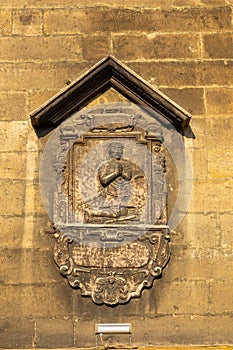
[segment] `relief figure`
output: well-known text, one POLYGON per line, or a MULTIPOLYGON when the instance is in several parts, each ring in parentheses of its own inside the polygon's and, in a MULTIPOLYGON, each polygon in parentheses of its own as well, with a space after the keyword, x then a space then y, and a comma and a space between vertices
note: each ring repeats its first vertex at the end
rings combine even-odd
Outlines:
POLYGON ((89 202, 88 208, 84 211, 84 218, 85 222, 96 223, 124 223, 133 220, 137 220, 140 207, 135 199, 135 196, 137 191, 137 187, 145 183, 145 176, 140 167, 129 160, 122 158, 124 147, 122 143, 116 141, 108 144, 107 151, 110 159, 102 163, 99 167, 97 171, 98 195, 92 202, 89 202))

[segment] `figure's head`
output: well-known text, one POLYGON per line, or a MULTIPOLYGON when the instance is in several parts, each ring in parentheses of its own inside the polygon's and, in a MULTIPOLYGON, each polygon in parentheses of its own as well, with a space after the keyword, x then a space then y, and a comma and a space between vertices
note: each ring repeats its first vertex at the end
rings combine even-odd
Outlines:
POLYGON ((121 159, 123 152, 123 150, 124 146, 119 142, 111 142, 108 146, 107 150, 111 158, 121 159))

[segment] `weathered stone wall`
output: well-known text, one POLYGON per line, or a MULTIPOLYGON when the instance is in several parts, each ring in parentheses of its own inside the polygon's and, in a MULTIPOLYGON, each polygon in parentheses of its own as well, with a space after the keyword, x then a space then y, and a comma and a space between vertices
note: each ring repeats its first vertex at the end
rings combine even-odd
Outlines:
MULTIPOLYGON (((232 194, 233 154, 232 130, 233 126, 233 47, 232 0, 100 0, 97 5, 95 0, 0 0, 0 107, 0 140, 1 144, 0 191, 0 260, 1 264, 0 285, 0 348, 61 347, 87 347, 95 345, 94 326, 96 322, 131 322, 133 330, 133 344, 143 345, 222 344, 232 344, 233 310, 233 233, 233 198, 232 194), (140 299, 131 300, 129 304, 115 307, 97 306, 89 299, 81 297, 79 291, 72 290, 61 276, 53 261, 53 236, 45 233, 50 224, 41 201, 38 180, 39 160, 47 138, 38 140, 30 124, 29 113, 65 86, 66 81, 75 79, 86 69, 108 54, 112 54, 193 114, 191 125, 196 139, 184 139, 192 160, 195 177, 192 200, 186 217, 172 235, 172 257, 162 279, 157 280, 152 288, 143 292, 140 299)), ((118 340, 127 343, 128 339, 123 337, 118 340)))

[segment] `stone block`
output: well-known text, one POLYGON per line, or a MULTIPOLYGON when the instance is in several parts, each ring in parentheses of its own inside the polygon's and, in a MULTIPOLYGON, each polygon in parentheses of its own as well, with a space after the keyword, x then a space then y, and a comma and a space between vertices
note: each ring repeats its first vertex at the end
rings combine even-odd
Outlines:
POLYGON ((233 147, 230 147, 226 148, 220 148, 212 149, 208 151, 208 176, 211 178, 217 178, 222 179, 227 178, 231 178, 233 173, 233 147))
POLYGON ((167 282, 162 281, 157 287, 159 291, 156 298, 157 306, 157 314, 167 315, 176 314, 194 314, 203 315, 209 312, 208 297, 209 296, 208 287, 204 281, 188 281, 165 283, 167 282), (168 299, 168 295, 170 296, 168 299))
POLYGON ((26 169, 27 153, 25 152, 15 152, 9 153, 11 152, 4 152, 6 153, 1 153, 1 160, 0 175, 0 179, 11 179, 13 180, 26 179, 26 169), (17 168, 16 166, 17 163, 17 168))
POLYGON ((148 81, 156 86, 159 86, 160 89, 164 87, 176 87, 193 86, 197 85, 198 72, 196 68, 196 64, 193 62, 162 62, 164 61, 157 62, 153 62, 150 61, 146 62, 130 62, 126 65, 133 70, 138 74, 148 81))
POLYGON ((56 89, 47 91, 46 88, 46 87, 43 88, 46 90, 37 91, 33 91, 28 93, 28 97, 29 109, 30 113, 32 113, 32 111, 38 108, 43 104, 49 100, 51 98, 58 92, 56 89))
POLYGON ((89 62, 93 62, 93 64, 97 62, 97 61, 110 54, 111 50, 111 44, 110 35, 88 35, 82 37, 82 51, 83 59, 88 61, 89 62))
POLYGON ((35 318, 40 317, 45 317, 45 318, 70 316, 73 314, 72 303, 72 298, 73 290, 63 281, 60 283, 40 284, 26 285, 22 284, 14 285, 2 285, 0 289, 0 300, 2 305, 1 312, 6 317, 13 317, 17 318, 22 317, 31 317, 35 318))
POLYGON ((233 309, 233 295, 232 291, 233 285, 232 277, 229 281, 224 279, 223 281, 214 282, 210 284, 210 293, 211 311, 217 314, 221 314, 225 313, 229 315, 232 315, 233 309))
POLYGON ((39 182, 37 181, 36 183, 31 181, 26 182, 25 195, 25 214, 28 215, 35 215, 42 214, 42 215, 46 213, 46 210, 43 204, 40 192, 39 182))
POLYGON ((222 246, 232 246, 233 248, 233 236, 232 232, 233 218, 233 212, 229 213, 224 213, 219 216, 219 221, 221 233, 222 241, 222 246))
POLYGON ((43 26, 42 21, 43 13, 42 15, 42 10, 32 9, 23 9, 21 10, 14 10, 13 13, 13 34, 27 36, 34 36, 41 35, 43 26))
POLYGON ((179 235, 183 237, 182 243, 190 247, 191 247, 214 248, 220 247, 220 234, 216 214, 201 214, 187 214, 179 225, 176 229, 179 235))
POLYGON ((66 87, 67 80, 72 81, 78 77, 84 69, 87 70, 91 66, 83 63, 65 62, 54 62, 46 63, 42 65, 41 63, 32 62, 30 63, 0 63, 0 72, 1 76, 0 85, 0 91, 24 91, 33 90, 56 89, 58 90, 66 87))
POLYGON ((64 61, 68 60, 72 61, 73 60, 82 61, 81 46, 81 41, 79 37, 58 36, 44 37, 18 37, 6 37, 0 38, 1 51, 0 54, 0 61, 31 61, 38 60, 40 61, 45 60, 64 61))
POLYGON ((131 30, 140 31, 142 27, 144 31, 160 32, 187 32, 207 30, 217 31, 222 29, 231 30, 231 9, 229 5, 228 7, 213 8, 194 8, 182 10, 178 9, 166 10, 151 10, 127 9, 107 9, 104 7, 68 10, 45 10, 44 29, 46 34, 74 34, 106 31, 117 32, 123 32, 131 30))
POLYGON ((61 318, 51 318, 53 319, 41 318, 37 319, 36 324, 36 329, 37 335, 36 346, 40 348, 72 348, 74 345, 74 329, 73 322, 72 318, 68 317, 61 318))
POLYGON ((226 4, 230 4, 230 2, 223 0, 212 0, 210 4, 209 0, 199 0, 199 6, 203 6, 202 5, 211 7, 218 6, 225 6, 226 4))
MULTIPOLYGON (((226 5, 225 0, 212 0, 211 3, 207 0, 170 0, 169 2, 165 2, 162 0, 144 0, 143 4, 138 0, 100 0, 98 3, 99 6, 124 7, 137 7, 154 8, 158 7, 167 9, 177 7, 191 7, 200 6, 213 7, 226 5)), ((40 6, 44 8, 75 8, 78 6, 71 0, 41 0, 40 6)), ((25 4, 25 0, 12 0, 7 3, 3 0, 0 0, 0 4, 6 8, 24 8, 25 4)), ((79 0, 79 6, 93 6, 93 0, 79 0)), ((34 8, 39 6, 37 0, 31 0, 27 4, 27 8, 34 8)))
POLYGON ((187 249, 184 258, 179 260, 175 260, 175 253, 173 247, 171 247, 171 258, 166 269, 164 270, 163 275, 163 279, 168 282, 173 281, 173 282, 178 281, 182 282, 183 280, 194 281, 205 281, 209 280, 222 281, 226 278, 232 278, 233 260, 232 258, 222 256, 219 249, 219 257, 213 258, 209 257, 207 253, 201 257, 201 256, 194 257, 192 249, 187 249))
POLYGON ((39 164, 38 154, 35 152, 22 152, 8 152, 0 153, 1 157, 0 179, 5 180, 33 180, 38 179, 39 175, 39 168, 38 170, 39 164))
POLYGON ((10 35, 11 33, 12 28, 11 11, 2 9, 0 11, 0 34, 3 35, 10 35))
POLYGON ((188 86, 197 87, 205 85, 207 86, 216 85, 220 86, 224 85, 228 86, 233 84, 233 60, 216 60, 214 61, 206 61, 200 62, 186 61, 166 62, 162 61, 158 62, 130 62, 126 64, 145 79, 161 88, 166 87, 184 87, 188 86))
POLYGON ((21 247, 21 243, 23 238, 24 218, 23 217, 11 216, 12 217, 6 216, 1 216, 0 219, 0 233, 1 237, 0 242, 0 247, 3 248, 17 248, 21 247))
POLYGON ((32 348, 34 340, 35 334, 34 330, 35 326, 34 321, 29 318, 20 318, 20 314, 19 317, 13 317, 9 318, 3 317, 0 318, 0 347, 3 348, 8 349, 15 348, 13 349, 22 348, 32 348))
POLYGON ((209 181, 195 181, 190 205, 188 209, 189 212, 209 212, 214 211, 223 212, 228 211, 233 205, 233 199, 231 195, 233 184, 232 179, 220 180, 216 180, 209 181))
POLYGON ((218 148, 224 149, 225 148, 232 147, 232 132, 233 122, 232 118, 228 116, 219 118, 218 116, 209 118, 199 118, 194 116, 191 121, 190 125, 195 136, 195 139, 190 138, 186 138, 185 141, 186 146, 188 149, 191 148, 203 149, 207 150, 216 149, 216 153, 218 148))
POLYGON ((166 94, 166 95, 177 103, 183 108, 187 110, 189 113, 199 115, 205 114, 204 95, 204 89, 202 88, 181 88, 177 89, 167 88, 166 89, 162 89, 160 90, 166 94))
POLYGON ((233 112, 233 89, 231 88, 224 88, 220 87, 222 88, 207 88, 206 91, 206 95, 207 113, 213 115, 217 115, 215 116, 221 115, 232 114, 233 112))
POLYGON ((24 182, 20 181, 12 180, 13 181, 0 180, 1 189, 0 194, 0 215, 9 216, 22 215, 24 211, 24 195, 25 189, 24 182))
POLYGON ((198 74, 198 85, 204 85, 208 86, 213 85, 224 85, 228 86, 233 84, 233 61, 231 60, 219 60, 213 61, 209 60, 209 61, 197 63, 196 70, 197 68, 198 74))
POLYGON ((25 151, 26 149, 27 139, 28 127, 28 123, 26 122, 15 121, 9 122, 2 121, 1 123, 0 121, 0 137, 1 151, 4 152, 25 151))
POLYGON ((26 249, 29 248, 36 248, 39 246, 44 250, 48 250, 49 252, 53 252, 54 240, 52 227, 52 223, 46 214, 38 216, 36 215, 30 215, 25 217, 22 241, 21 247, 26 249))
POLYGON ((216 34, 205 34, 203 37, 204 53, 204 57, 209 58, 221 58, 232 59, 233 57, 233 34, 231 33, 223 33, 219 34, 215 33, 216 34))
POLYGON ((26 102, 26 94, 22 93, 10 93, 6 94, 1 94, 0 97, 0 103, 1 107, 0 116, 0 120, 16 120, 14 121, 24 120, 27 113, 26 102))
POLYGON ((0 258, 0 262, 3 270, 4 271, 1 277, 1 281, 6 285, 15 284, 35 284, 56 282, 56 281, 60 282, 60 274, 57 270, 53 258, 53 249, 50 251, 46 251, 35 249, 19 249, 4 249, 1 254, 0 258))
POLYGON ((113 54, 118 57, 122 60, 153 59, 163 59, 194 58, 198 58, 200 55, 199 38, 197 35, 167 34, 152 34, 146 35, 140 34, 136 35, 128 34, 130 35, 124 34, 126 35, 113 35, 113 54))
POLYGON ((198 179, 207 179, 208 175, 208 152, 206 149, 200 148, 188 148, 187 151, 191 164, 193 172, 193 178, 198 179))
MULTIPOLYGON (((204 345, 208 345, 207 349, 212 349, 211 345, 215 345, 225 343, 221 341, 223 338, 230 339, 230 327, 231 321, 230 317, 223 317, 223 325, 221 325, 221 321, 216 317, 192 315, 175 315, 169 316, 157 317, 152 319, 132 320, 132 327, 138 330, 133 336, 133 344, 143 345, 145 350, 145 346, 155 346, 157 349, 160 344, 163 350, 165 346, 171 346, 170 350, 177 348, 183 345, 182 349, 190 350, 193 346, 194 349, 201 350, 205 349, 204 345), (224 336, 218 336, 217 326, 223 331, 224 336), (200 343, 203 345, 199 347, 200 343), (226 326, 225 330, 222 329, 226 326)), ((225 348, 220 346, 220 349, 223 350, 225 348)))

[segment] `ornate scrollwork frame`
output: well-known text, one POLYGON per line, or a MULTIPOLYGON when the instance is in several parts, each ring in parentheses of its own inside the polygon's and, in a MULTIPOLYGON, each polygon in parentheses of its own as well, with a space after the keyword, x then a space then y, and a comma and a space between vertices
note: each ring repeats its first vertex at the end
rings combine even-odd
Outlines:
MULTIPOLYGON (((53 219, 55 223, 55 235, 56 239, 54 257, 62 275, 66 277, 72 287, 80 289, 83 296, 90 296, 96 304, 115 305, 119 303, 126 303, 131 297, 139 297, 143 288, 151 286, 155 278, 159 276, 169 259, 169 231, 167 225, 167 199, 164 175, 166 165, 162 150, 162 133, 157 125, 147 125, 138 114, 138 110, 133 108, 113 108, 95 107, 86 114, 80 114, 66 125, 60 126, 60 148, 55 165, 57 177, 57 188, 55 192, 53 211, 53 219), (115 141, 125 146, 126 158, 119 158, 116 162, 131 167, 131 174, 141 172, 147 187, 143 192, 147 202, 137 206, 139 195, 131 197, 130 211, 135 210, 137 215, 124 215, 124 210, 119 212, 118 216, 110 216, 112 220, 105 220, 105 216, 109 216, 109 211, 102 214, 97 215, 97 223, 92 216, 87 222, 85 218, 85 213, 91 201, 95 203, 100 194, 93 193, 97 183, 96 177, 92 174, 98 172, 97 164, 106 156, 106 146, 115 141), (85 128, 81 136, 76 133, 77 125, 85 128), (95 200, 89 200, 90 193, 95 200), (147 130, 154 130, 153 134, 147 130), (82 178, 85 183, 81 184, 82 178)), ((107 209, 112 207, 111 197, 107 209)), ((123 174, 119 181, 114 184, 123 182, 123 174)))

